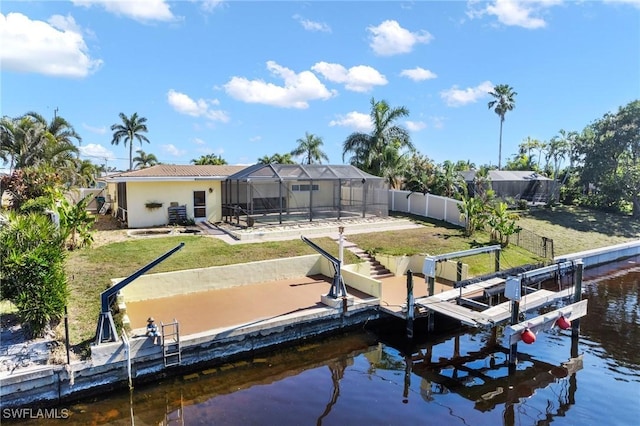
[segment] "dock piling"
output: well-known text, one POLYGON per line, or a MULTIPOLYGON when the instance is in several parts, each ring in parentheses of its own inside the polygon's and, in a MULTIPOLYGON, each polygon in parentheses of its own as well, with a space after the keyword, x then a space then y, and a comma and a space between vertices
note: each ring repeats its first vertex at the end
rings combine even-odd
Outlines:
POLYGON ((407 270, 407 317, 407 322, 406 326, 407 338, 411 339, 413 338, 414 316, 415 312, 414 309, 415 301, 413 291, 413 274, 411 270, 407 270))

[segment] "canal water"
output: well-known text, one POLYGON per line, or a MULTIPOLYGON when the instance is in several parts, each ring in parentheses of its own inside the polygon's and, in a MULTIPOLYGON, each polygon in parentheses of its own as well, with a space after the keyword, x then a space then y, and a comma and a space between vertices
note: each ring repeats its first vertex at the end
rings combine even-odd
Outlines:
POLYGON ((496 342, 490 332, 467 330, 457 334, 418 335, 411 343, 403 338, 403 323, 380 328, 371 324, 345 335, 286 349, 246 361, 213 367, 146 386, 136 386, 132 393, 122 392, 63 407, 66 420, 35 421, 40 424, 95 425, 451 425, 637 425, 640 419, 640 256, 614 265, 585 271, 583 291, 588 301, 588 314, 580 320, 580 337, 572 340, 571 331, 554 330, 539 333, 534 345, 518 344, 518 365, 509 373, 507 353, 499 336, 496 342))

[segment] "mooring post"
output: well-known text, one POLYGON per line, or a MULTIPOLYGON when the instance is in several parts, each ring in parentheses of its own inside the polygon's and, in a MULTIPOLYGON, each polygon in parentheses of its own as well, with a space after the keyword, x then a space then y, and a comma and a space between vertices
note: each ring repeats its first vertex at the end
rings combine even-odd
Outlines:
MULTIPOLYGON (((509 355, 509 370, 510 372, 514 371, 517 363, 517 343, 515 343, 510 346, 509 355)), ((511 325, 514 325, 518 323, 519 313, 519 301, 515 300, 512 300, 511 305, 511 325)))
POLYGON ((456 276, 456 280, 459 281, 457 282, 462 281, 462 275, 463 263, 460 261, 458 261, 457 263, 456 276))
MULTIPOLYGON (((575 263, 574 286, 574 303, 580 302, 582 299, 582 285, 584 264, 581 259, 575 263)), ((572 337, 576 338, 579 336, 580 326, 580 322, 579 318, 572 320, 572 337)))
POLYGON ((501 251, 500 249, 496 249, 495 251, 494 249, 494 270, 495 272, 499 272, 500 270, 500 255, 501 251))
POLYGON ((414 310, 414 303, 415 305, 413 290, 413 286, 412 271, 408 269, 407 274, 407 313, 406 317, 407 319, 406 330, 407 334, 407 338, 412 339, 413 337, 414 310))

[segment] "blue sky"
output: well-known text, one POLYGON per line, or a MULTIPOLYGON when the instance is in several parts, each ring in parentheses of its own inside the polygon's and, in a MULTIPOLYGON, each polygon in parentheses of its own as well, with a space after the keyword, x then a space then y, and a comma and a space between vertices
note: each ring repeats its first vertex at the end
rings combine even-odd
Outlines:
POLYGON ((119 112, 147 117, 150 144, 136 145, 165 163, 186 164, 204 154, 219 154, 231 164, 254 164, 261 156, 290 152, 307 131, 322 138, 331 164, 342 164, 342 142, 354 131, 369 132, 370 99, 385 100, 392 106, 405 106, 411 114, 398 123, 409 130, 416 149, 436 162, 470 160, 478 165, 498 163, 499 117, 487 107, 489 90, 496 84, 509 84, 517 92, 515 109, 507 114, 503 134, 503 163, 517 151, 518 144, 528 137, 549 141, 561 129, 579 131, 594 120, 640 97, 640 0, 562 2, 557 0, 498 1, 163 1, 76 0, 68 1, 4 1, 0 12, 1 114, 12 117, 34 110, 51 119, 55 112, 68 120, 82 136, 82 158, 122 169, 128 167, 128 147, 111 145, 111 125, 119 122, 119 112))

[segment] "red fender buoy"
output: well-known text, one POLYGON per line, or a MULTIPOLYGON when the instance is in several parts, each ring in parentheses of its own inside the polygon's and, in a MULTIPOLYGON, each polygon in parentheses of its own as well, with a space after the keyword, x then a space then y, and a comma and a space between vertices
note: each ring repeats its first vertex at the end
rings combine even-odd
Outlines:
POLYGON ((566 330, 570 328, 571 328, 571 321, 567 319, 563 316, 561 316, 556 320, 556 324, 563 330, 566 330))
POLYGON ((528 328, 526 328, 521 334, 521 339, 524 343, 529 344, 533 344, 536 340, 536 335, 528 328))

